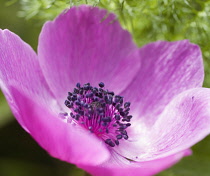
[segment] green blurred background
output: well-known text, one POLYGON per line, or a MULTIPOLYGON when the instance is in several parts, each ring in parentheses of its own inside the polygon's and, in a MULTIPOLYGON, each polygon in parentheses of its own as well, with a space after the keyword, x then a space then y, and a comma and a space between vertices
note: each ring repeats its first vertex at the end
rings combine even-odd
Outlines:
MULTIPOLYGON (((38 36, 42 25, 45 21, 53 18, 64 9, 73 5, 77 5, 85 3, 106 8, 111 11, 116 13, 123 27, 131 32, 136 43, 140 46, 153 41, 160 40, 167 40, 171 41, 175 40, 188 39, 192 42, 199 44, 202 50, 204 59, 206 78, 203 86, 210 87, 210 24, 210 1, 206 0, 149 0, 145 1, 141 0, 107 0, 77 1, 73 0, 70 2, 66 0, 14 0, 10 1, 6 0, 0 0, 0 28, 7 28, 15 33, 28 43, 36 50, 38 41, 38 36)), ((51 157, 41 148, 35 142, 18 124, 12 115, 2 93, 0 93, 0 176, 81 176, 85 174, 83 171, 78 169, 74 166, 51 157)), ((175 166, 157 175, 160 176, 210 176, 210 136, 193 147, 193 155, 185 158, 175 166)))

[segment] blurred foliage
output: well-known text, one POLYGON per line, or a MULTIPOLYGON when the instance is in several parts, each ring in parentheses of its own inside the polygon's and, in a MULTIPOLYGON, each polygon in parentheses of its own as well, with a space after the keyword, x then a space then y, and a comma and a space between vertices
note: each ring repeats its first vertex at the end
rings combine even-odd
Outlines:
POLYGON ((6 102, 5 98, 3 96, 2 92, 0 92, 0 128, 7 123, 8 123, 13 119, 12 116, 10 109, 6 102))
MULTIPOLYGON (((19 36, 36 50, 38 39, 38 35, 41 29, 42 24, 47 20, 51 20, 57 16, 61 11, 74 5, 86 4, 103 7, 116 14, 123 27, 131 32, 136 43, 140 46, 153 41, 160 40, 167 40, 171 41, 184 39, 188 39, 192 42, 197 44, 201 47, 204 57, 206 77, 204 85, 210 87, 210 46, 208 42, 210 39, 210 0, 18 0, 0 0, 0 28, 8 28, 19 36), (26 20, 17 17, 17 15, 26 19, 26 20)), ((21 128, 15 121, 11 122, 12 116, 7 104, 1 93, 0 96, 0 138, 1 144, 0 149, 0 175, 5 176, 24 176, 28 175, 53 176, 76 176, 83 175, 84 172, 71 165, 53 158, 48 155, 44 150, 40 148, 32 138, 25 132, 21 128)), ((157 175, 160 176, 195 176, 199 175, 206 176, 210 176, 210 169, 209 165, 210 161, 210 137, 208 137, 193 147, 194 155, 185 158, 175 166, 157 175)))

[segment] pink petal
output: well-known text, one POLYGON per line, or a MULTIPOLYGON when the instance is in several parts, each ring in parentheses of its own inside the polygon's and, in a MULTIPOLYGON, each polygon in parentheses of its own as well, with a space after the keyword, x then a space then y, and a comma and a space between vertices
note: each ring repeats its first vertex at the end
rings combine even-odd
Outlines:
POLYGON ((65 161, 73 163, 80 163, 99 164, 108 158, 109 154, 103 142, 98 140, 95 136, 86 133, 80 129, 76 128, 69 124, 65 123, 60 119, 58 117, 59 112, 61 112, 61 108, 57 105, 55 100, 51 94, 40 69, 36 55, 29 45, 25 43, 17 36, 7 30, 1 31, 0 32, 0 86, 6 97, 15 116, 19 122, 34 138, 39 144, 53 156, 65 161))
POLYGON ((131 35, 120 26, 114 14, 110 14, 108 15, 106 10, 98 9, 97 7, 81 6, 79 7, 74 7, 60 15, 57 19, 52 22, 49 22, 45 24, 40 35, 39 41, 38 54, 42 69, 48 83, 56 95, 57 99, 61 100, 62 103, 68 91, 69 91, 74 87, 77 82, 84 83, 90 82, 93 86, 97 86, 100 81, 104 82, 108 88, 110 88, 117 93, 123 90, 130 82, 136 73, 139 67, 137 48, 133 42, 131 35))
POLYGON ((158 151, 158 155, 165 156, 178 152, 184 149, 189 148, 207 136, 210 132, 210 89, 204 88, 195 88, 182 93, 178 96, 169 104, 161 115, 158 119, 153 128, 154 132, 152 135, 152 144, 154 148, 158 151))
POLYGON ((135 131, 135 133, 128 133, 130 138, 128 142, 122 142, 116 150, 119 153, 123 156, 136 161, 147 161, 169 156, 177 153, 184 150, 188 149, 208 135, 210 132, 210 89, 204 88, 196 88, 185 91, 174 98, 168 105, 163 112, 158 118, 156 122, 153 126, 149 127, 145 126, 141 124, 134 124, 131 129, 135 131))
POLYGON ((20 114, 18 114, 16 105, 13 101, 13 96, 12 87, 18 88, 22 92, 26 95, 31 97, 45 104, 48 104, 53 101, 53 99, 49 89, 47 85, 40 69, 36 54, 30 46, 23 41, 15 34, 7 30, 0 30, 0 85, 1 89, 6 97, 8 102, 20 124, 27 130, 27 128, 21 118, 20 114))
POLYGON ((202 86, 204 74, 204 70, 202 60, 202 55, 200 50, 198 46, 190 43, 186 40, 182 41, 174 42, 167 42, 161 41, 149 44, 140 49, 141 67, 138 73, 133 81, 121 95, 125 97, 125 99, 132 102, 131 110, 133 111, 133 115, 137 118, 143 118, 148 123, 154 123, 158 116, 163 110, 167 104, 171 101, 174 96, 181 92, 191 88, 198 87, 202 86))
POLYGON ((82 129, 65 122, 58 118, 58 114, 55 114, 44 107, 42 103, 33 101, 33 99, 27 97, 17 90, 13 89, 14 97, 13 101, 15 102, 21 117, 30 132, 31 136, 39 143, 39 145, 49 152, 49 154, 64 161, 76 164, 88 164, 93 165, 100 164, 105 161, 111 156, 105 145, 104 142, 95 137, 95 135, 86 131, 82 129))
POLYGON ((84 169, 90 173, 94 176, 145 176, 151 176, 163 170, 168 168, 177 162, 183 157, 188 155, 191 154, 191 150, 185 150, 173 155, 163 158, 146 162, 131 162, 119 156, 120 155, 113 154, 112 159, 107 162, 100 165, 96 167, 92 166, 83 165, 79 165, 80 168, 84 169))

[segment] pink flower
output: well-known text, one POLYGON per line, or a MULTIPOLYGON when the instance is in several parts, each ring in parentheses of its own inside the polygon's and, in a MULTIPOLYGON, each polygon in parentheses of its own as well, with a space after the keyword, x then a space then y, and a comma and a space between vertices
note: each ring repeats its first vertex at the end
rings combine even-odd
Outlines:
POLYGON ((92 174, 98 176, 141 176, 152 175, 161 171, 178 162, 181 158, 190 154, 190 147, 210 133, 210 90, 202 87, 204 72, 201 53, 199 47, 186 41, 170 42, 160 41, 149 44, 139 49, 133 42, 130 34, 121 27, 113 14, 107 15, 107 11, 95 7, 81 6, 74 7, 58 16, 55 20, 44 25, 39 38, 38 55, 34 52, 30 46, 24 42, 15 34, 7 30, 0 30, 0 86, 16 118, 22 127, 52 156, 74 164, 92 174))

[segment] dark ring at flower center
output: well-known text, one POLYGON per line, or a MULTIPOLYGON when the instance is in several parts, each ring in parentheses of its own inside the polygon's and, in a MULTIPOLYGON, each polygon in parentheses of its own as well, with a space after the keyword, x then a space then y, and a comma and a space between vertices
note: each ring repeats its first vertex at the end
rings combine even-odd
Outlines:
POLYGON ((65 104, 71 111, 70 115, 73 122, 83 127, 93 133, 97 136, 105 141, 105 143, 112 147, 119 145, 119 140, 128 140, 128 135, 126 129, 131 125, 130 121, 132 117, 129 113, 130 107, 130 102, 123 103, 123 96, 116 95, 112 92, 104 89, 105 84, 101 82, 98 87, 93 87, 88 83, 81 86, 80 83, 76 83, 76 88, 74 88, 73 92, 68 92, 67 100, 65 100, 65 104))

